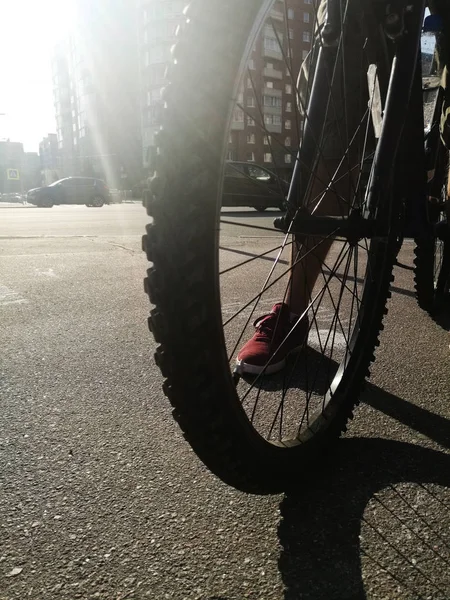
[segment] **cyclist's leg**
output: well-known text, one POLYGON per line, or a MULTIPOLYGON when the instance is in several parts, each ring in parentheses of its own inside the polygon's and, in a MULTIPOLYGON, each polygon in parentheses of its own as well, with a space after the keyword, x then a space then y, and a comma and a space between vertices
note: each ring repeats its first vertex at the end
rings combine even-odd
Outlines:
MULTIPOLYGON (((316 173, 316 182, 311 188, 308 204, 317 215, 345 216, 348 207, 345 203, 351 193, 352 183, 348 168, 349 160, 360 158, 355 156, 356 138, 348 150, 347 145, 357 129, 362 112, 367 104, 367 96, 361 88, 359 50, 362 46, 362 34, 357 12, 358 2, 348 3, 348 9, 355 11, 345 17, 346 28, 343 39, 343 60, 334 74, 331 106, 325 126, 324 137, 321 151, 322 155, 316 173), (324 182, 330 182, 331 177, 339 182, 331 184, 329 191, 324 193, 324 182), (347 150, 347 160, 342 160, 347 150)), ((311 294, 332 244, 332 240, 322 240, 315 238, 310 238, 301 244, 293 244, 291 260, 293 267, 287 301, 292 315, 300 315, 306 311, 311 298, 311 294), (305 259, 300 260, 301 254, 309 253, 305 259)), ((309 73, 312 66, 308 58, 304 61, 297 84, 299 96, 300 109, 306 108, 309 73)), ((320 34, 326 15, 326 1, 322 0, 318 13, 315 45, 320 44, 320 34)))
MULTIPOLYGON (((358 10, 358 0, 348 3, 345 9, 353 11, 346 15, 343 42, 338 51, 343 58, 333 71, 330 82, 332 95, 320 145, 321 158, 317 167, 315 183, 310 188, 308 206, 317 214, 346 216, 345 204, 352 183, 349 174, 349 161, 357 140, 354 134, 358 127, 362 111, 367 108, 367 97, 363 99, 361 80, 360 50, 362 46, 362 33, 358 10), (349 139, 354 136, 352 150, 346 154, 349 139), (344 100, 346 90, 353 91, 344 100)), ((237 357, 238 368, 245 372, 256 373, 264 369, 266 373, 275 371, 284 366, 286 355, 294 348, 303 344, 308 334, 308 322, 306 318, 299 321, 297 317, 306 311, 315 284, 333 242, 310 238, 300 244, 294 243, 291 258, 291 279, 285 304, 279 302, 273 308, 269 319, 257 320, 257 332, 243 347, 237 357), (309 253, 307 258, 299 259, 315 246, 314 253, 309 253), (271 368, 266 367, 270 358, 271 368), (282 342, 289 333, 286 343, 282 342)), ((307 57, 302 66, 298 81, 297 90, 301 113, 306 109, 308 100, 308 80, 315 67, 307 57)), ((316 51, 321 42, 320 37, 326 14, 326 0, 322 0, 319 7, 315 39, 316 51)), ((313 49, 312 56, 318 56, 313 49)))

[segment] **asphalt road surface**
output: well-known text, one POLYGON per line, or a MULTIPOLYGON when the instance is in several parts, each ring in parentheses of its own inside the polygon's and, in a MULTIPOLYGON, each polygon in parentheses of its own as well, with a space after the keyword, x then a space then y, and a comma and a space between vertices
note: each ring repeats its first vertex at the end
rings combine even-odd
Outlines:
MULTIPOLYGON (((389 310, 370 383, 345 437, 341 440, 327 469, 300 491, 287 495, 256 497, 231 490, 206 470, 180 435, 161 390, 161 378, 152 358, 155 345, 145 326, 149 308, 141 285, 147 264, 139 246, 146 215, 137 203, 93 209, 84 207, 0 208, 0 328, 1 334, 0 491, 0 600, 150 599, 271 600, 450 599, 450 456, 449 400, 450 394, 449 332, 418 309, 414 298, 411 273, 397 269, 389 310)), ((250 233, 238 223, 269 225, 276 213, 259 215, 254 211, 228 211, 236 224, 226 226, 227 251, 251 252, 270 240, 270 232, 250 233)), ((412 263, 412 244, 404 244, 402 261, 412 263)))

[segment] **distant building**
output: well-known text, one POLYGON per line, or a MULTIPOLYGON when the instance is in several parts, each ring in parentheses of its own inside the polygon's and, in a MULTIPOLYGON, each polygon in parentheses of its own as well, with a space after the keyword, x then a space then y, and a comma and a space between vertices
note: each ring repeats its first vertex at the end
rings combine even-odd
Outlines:
POLYGON ((61 163, 61 158, 58 153, 58 141, 56 133, 50 133, 44 138, 43 138, 39 144, 39 149, 40 167, 42 175, 42 180, 44 184, 49 184, 60 178, 60 173, 62 172, 61 163))
POLYGON ((296 107, 296 80, 302 63, 308 54, 311 44, 314 15, 312 3, 301 0, 278 0, 274 5, 264 26, 255 43, 242 84, 233 118, 229 139, 227 159, 232 160, 254 162, 277 172, 286 177, 290 177, 295 159, 295 154, 303 126, 296 107))
POLYGON ((165 83, 165 71, 170 59, 170 48, 174 44, 176 30, 182 19, 182 12, 186 4, 185 0, 138 0, 138 28, 139 50, 140 88, 140 102, 142 137, 142 156, 144 167, 148 167, 151 150, 155 144, 155 134, 160 130, 162 105, 161 98, 161 89, 165 83))
POLYGON ((60 167, 62 174, 67 175, 76 174, 77 164, 75 153, 73 125, 72 125, 74 117, 72 114, 71 103, 71 83, 69 73, 69 43, 66 41, 59 43, 55 48, 52 63, 54 102, 57 126, 57 134, 58 152, 60 160, 60 167))
MULTIPOLYGON (((296 108, 296 80, 302 62, 308 53, 311 45, 314 17, 314 12, 311 0, 276 0, 267 21, 256 40, 238 98, 230 133, 227 158, 231 160, 254 162, 278 171, 283 176, 290 177, 302 127, 296 108), (290 74, 287 69, 286 58, 290 54, 290 74)), ((143 164, 147 167, 152 147, 155 143, 155 134, 161 128, 162 115, 161 88, 167 83, 164 79, 166 68, 170 60, 170 48, 175 42, 175 32, 183 17, 184 0, 138 0, 140 88, 143 164)))
POLYGON ((57 169, 59 165, 58 164, 58 141, 56 133, 49 133, 47 137, 43 138, 39 144, 39 154, 41 167, 44 171, 44 169, 57 169))
POLYGON ((25 192, 30 189, 42 185, 41 165, 39 153, 35 152, 25 152, 23 157, 22 176, 22 190, 25 192))
POLYGON ((53 61, 53 79, 58 143, 61 160, 62 176, 75 175, 96 176, 106 180, 111 188, 131 188, 142 176, 140 129, 138 102, 138 72, 136 18, 136 8, 125 0, 99 0, 94 3, 89 0, 76 0, 76 16, 71 37, 55 49, 53 61))
POLYGON ((23 177, 24 153, 23 144, 19 142, 12 142, 8 140, 6 141, 0 141, 0 193, 19 193, 23 191, 23 177))

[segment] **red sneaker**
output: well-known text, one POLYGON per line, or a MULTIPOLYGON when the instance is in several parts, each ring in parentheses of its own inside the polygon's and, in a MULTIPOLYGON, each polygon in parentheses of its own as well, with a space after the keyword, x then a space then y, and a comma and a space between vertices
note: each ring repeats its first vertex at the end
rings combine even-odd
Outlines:
POLYGON ((255 320, 254 325, 256 331, 252 338, 244 345, 238 354, 236 362, 236 370, 241 373, 245 373, 257 375, 261 373, 270 374, 276 373, 285 367, 287 356, 292 352, 301 348, 307 340, 309 326, 307 316, 299 322, 291 323, 289 307, 283 303, 276 303, 270 313, 262 316, 255 320))

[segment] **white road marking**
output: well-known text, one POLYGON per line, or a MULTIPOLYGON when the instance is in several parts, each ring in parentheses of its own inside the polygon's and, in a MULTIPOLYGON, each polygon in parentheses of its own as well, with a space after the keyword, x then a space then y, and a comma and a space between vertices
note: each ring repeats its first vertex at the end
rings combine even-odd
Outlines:
POLYGON ((12 304, 21 304, 29 302, 25 298, 21 297, 19 293, 16 292, 5 286, 0 285, 0 306, 12 304))
POLYGON ((38 275, 42 276, 53 277, 58 277, 52 268, 44 269, 40 268, 36 268, 35 270, 38 275))
POLYGON ((308 345, 320 348, 319 339, 322 345, 322 349, 327 342, 327 348, 327 349, 331 349, 332 346, 337 349, 345 349, 347 345, 346 339, 343 334, 337 331, 334 333, 329 334, 329 329, 320 329, 319 332, 311 330, 308 339, 308 345), (328 335, 329 335, 328 344, 327 339, 328 335))

